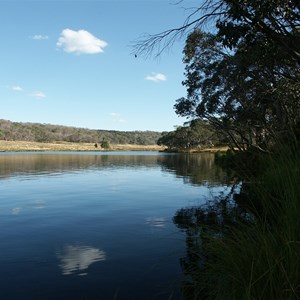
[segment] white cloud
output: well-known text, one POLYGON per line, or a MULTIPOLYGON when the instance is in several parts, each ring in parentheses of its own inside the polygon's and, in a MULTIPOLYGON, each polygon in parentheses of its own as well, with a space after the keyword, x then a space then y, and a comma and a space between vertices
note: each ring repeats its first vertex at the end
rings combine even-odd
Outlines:
POLYGON ((14 86, 13 85, 12 90, 21 92, 22 90, 23 92, 23 88, 19 86, 14 86))
POLYGON ((107 46, 107 43, 94 36, 87 31, 83 30, 76 31, 69 29, 64 29, 61 34, 56 45, 59 47, 63 48, 64 51, 69 53, 84 54, 94 54, 103 52, 103 48, 107 46))
POLYGON ((158 73, 152 72, 151 75, 146 76, 145 79, 148 80, 157 82, 162 81, 166 81, 167 79, 166 75, 162 74, 163 73, 158 73))
POLYGON ((118 113, 110 113, 110 115, 114 117, 117 117, 122 116, 118 113))
POLYGON ((118 123, 127 123, 128 121, 119 117, 123 116, 122 115, 118 113, 110 113, 110 117, 111 115, 114 119, 113 118, 113 122, 118 123))
POLYGON ((41 99, 46 97, 46 96, 43 92, 37 91, 38 92, 34 92, 29 95, 33 97, 34 97, 38 99, 41 99))
POLYGON ((50 38, 46 35, 34 35, 32 38, 32 39, 37 40, 46 40, 50 38))

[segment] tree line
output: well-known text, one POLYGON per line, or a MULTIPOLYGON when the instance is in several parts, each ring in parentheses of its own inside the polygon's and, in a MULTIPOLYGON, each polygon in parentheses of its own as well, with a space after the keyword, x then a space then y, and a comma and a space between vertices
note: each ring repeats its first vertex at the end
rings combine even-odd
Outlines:
POLYGON ((157 144, 160 145, 167 146, 168 150, 175 151, 200 150, 206 148, 210 148, 216 146, 221 146, 226 145, 226 141, 215 129, 209 122, 204 120, 197 119, 190 122, 184 126, 178 126, 175 131, 167 132, 162 132, 162 136, 158 140, 157 144))
POLYGON ((51 142, 59 141, 72 142, 101 143, 104 141, 113 144, 126 144, 149 145, 155 145, 161 136, 161 132, 149 131, 124 131, 102 130, 96 130, 81 128, 57 125, 34 123, 28 123, 14 122, 7 120, 0 119, 0 139, 4 140, 19 141, 51 142))

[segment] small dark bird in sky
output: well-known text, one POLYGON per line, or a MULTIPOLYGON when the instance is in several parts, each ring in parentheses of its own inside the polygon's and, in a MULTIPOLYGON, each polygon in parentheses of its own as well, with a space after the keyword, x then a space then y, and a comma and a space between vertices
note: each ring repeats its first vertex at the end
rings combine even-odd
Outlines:
POLYGON ((137 55, 135 53, 135 58, 137 58, 137 55))

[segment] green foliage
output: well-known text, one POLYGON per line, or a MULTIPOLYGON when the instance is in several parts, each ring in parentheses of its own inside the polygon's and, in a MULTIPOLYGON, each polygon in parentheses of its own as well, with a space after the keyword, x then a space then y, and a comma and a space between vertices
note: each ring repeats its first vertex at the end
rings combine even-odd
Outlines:
POLYGON ((106 149, 106 150, 110 148, 110 145, 108 141, 103 140, 101 143, 101 148, 106 149))
POLYGON ((183 83, 187 89, 187 97, 178 99, 175 105, 176 113, 182 116, 197 117, 208 120, 227 140, 232 149, 246 150, 252 147, 265 151, 274 145, 274 140, 280 135, 294 140, 293 131, 296 125, 300 120, 300 77, 299 73, 300 57, 300 33, 299 29, 300 7, 297 1, 260 1, 224 0, 208 6, 207 10, 214 9, 214 15, 218 15, 216 22, 216 34, 205 33, 196 28, 188 37, 184 51, 185 74, 186 79, 183 83))
POLYGON ((196 149, 200 149, 203 147, 210 147, 221 143, 220 139, 213 128, 208 122, 200 120, 193 120, 188 126, 178 127, 175 131, 169 132, 163 132, 162 137, 158 139, 158 145, 162 145, 167 146, 169 150, 175 151, 180 150, 196 149))
POLYGON ((81 142, 94 143, 98 141, 106 140, 110 143, 115 144, 130 144, 151 145, 155 145, 161 136, 161 132, 145 131, 139 131, 127 132, 103 130, 95 130, 55 125, 31 123, 20 123, 4 120, 0 120, 0 138, 8 140, 18 140, 44 142, 64 141, 69 142, 81 142))

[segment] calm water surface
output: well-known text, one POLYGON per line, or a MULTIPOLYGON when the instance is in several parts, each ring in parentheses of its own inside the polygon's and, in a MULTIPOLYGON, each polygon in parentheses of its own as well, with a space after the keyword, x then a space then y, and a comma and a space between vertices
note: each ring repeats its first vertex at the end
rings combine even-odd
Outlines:
POLYGON ((185 255, 185 235, 173 224, 173 218, 177 210, 186 207, 200 205, 224 189, 226 185, 226 175, 214 165, 213 156, 209 154, 180 155, 151 152, 112 152, 98 153, 0 153, 0 264, 1 268, 0 299, 6 300, 15 299, 105 299, 181 299, 180 284, 182 277, 180 258, 185 255))

